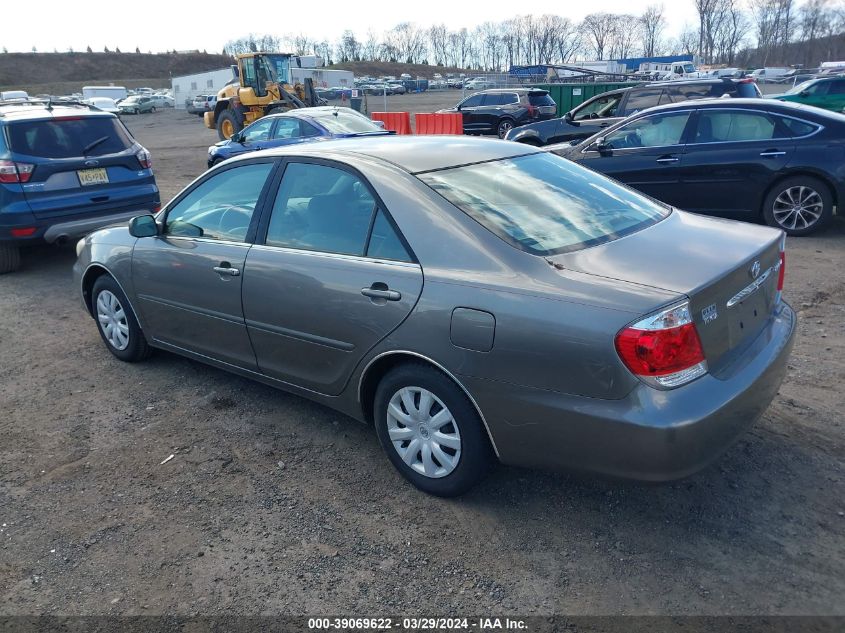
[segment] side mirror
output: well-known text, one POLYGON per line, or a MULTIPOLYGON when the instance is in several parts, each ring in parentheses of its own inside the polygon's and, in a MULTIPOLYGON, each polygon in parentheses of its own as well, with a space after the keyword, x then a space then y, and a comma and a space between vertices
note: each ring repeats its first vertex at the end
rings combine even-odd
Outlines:
POLYGON ((150 237, 158 235, 158 226, 153 215, 141 215, 131 219, 129 223, 129 234, 137 238, 150 237))
POLYGON ((237 143, 243 144, 244 142, 244 137, 242 133, 238 132, 233 134, 230 140, 237 143))
POLYGON ((573 116, 572 111, 569 111, 565 113, 564 118, 566 122, 570 123, 572 122, 574 117, 573 116))
POLYGON ((810 93, 809 92, 808 90, 805 90, 800 93, 801 98, 802 97, 808 97, 810 93))
POLYGON ((384 129, 385 128, 384 123, 383 121, 377 120, 373 120, 372 122, 378 127, 382 129, 384 129))
POLYGON ((593 148, 600 153, 603 154, 609 153, 611 150, 610 146, 609 146, 605 137, 599 137, 593 144, 593 148))

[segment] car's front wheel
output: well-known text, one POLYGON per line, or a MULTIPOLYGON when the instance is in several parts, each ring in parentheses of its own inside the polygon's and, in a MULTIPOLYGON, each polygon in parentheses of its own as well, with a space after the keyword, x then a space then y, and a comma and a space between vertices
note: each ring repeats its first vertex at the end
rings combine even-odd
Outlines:
POLYGON ((800 236, 807 235, 819 229, 827 223, 832 215, 833 199, 830 190, 824 182, 810 176, 795 176, 779 182, 771 189, 764 202, 763 215, 766 222, 770 225, 782 229, 790 236, 800 236))
POLYGON ((101 336, 110 352, 119 359, 128 362, 136 362, 147 358, 151 351, 128 300, 117 282, 110 275, 102 275, 94 284, 92 291, 92 310, 101 336))
POLYGON ((380 442, 389 459, 401 474, 418 488, 433 495, 448 497, 459 495, 467 491, 486 475, 493 460, 492 449, 482 422, 475 408, 465 393, 445 374, 427 365, 415 363, 408 363, 397 367, 386 374, 377 388, 374 405, 375 426, 380 442))
POLYGON ((501 120, 498 125, 497 130, 498 138, 502 139, 514 128, 513 120, 505 118, 501 120))

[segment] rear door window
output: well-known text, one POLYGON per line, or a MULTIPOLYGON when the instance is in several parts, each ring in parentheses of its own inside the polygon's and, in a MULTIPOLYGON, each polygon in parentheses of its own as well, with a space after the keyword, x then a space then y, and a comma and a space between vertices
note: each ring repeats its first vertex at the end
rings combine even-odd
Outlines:
POLYGON ((845 80, 837 80, 830 82, 828 90, 828 95, 845 95, 845 80))
POLYGON ((529 104, 535 106, 554 106, 556 105, 554 101, 548 93, 543 94, 537 93, 529 93, 528 98, 529 104))
POLYGON ((480 94, 476 94, 469 97, 460 103, 460 107, 465 108, 472 107, 476 107, 481 105, 484 95, 480 94))
POLYGON ((9 138, 11 150, 16 153, 45 158, 67 158, 89 156, 100 156, 122 152, 133 146, 134 142, 129 133, 116 117, 62 117, 51 120, 19 122, 9 125, 9 138))
POLYGON ((668 102, 668 98, 661 102, 664 92, 663 88, 659 87, 649 88, 648 87, 640 90, 632 90, 625 107, 627 114, 633 114, 642 110, 656 106, 662 103, 668 102))
POLYGON ((673 86, 666 89, 667 95, 672 102, 679 102, 696 99, 701 99, 709 97, 721 97, 726 91, 725 87, 719 84, 705 83, 707 84, 689 84, 673 86))
POLYGON ((695 139, 697 143, 715 142, 759 141, 793 136, 788 130, 778 125, 780 118, 771 117, 763 113, 754 112, 715 110, 711 111, 701 110, 699 117, 698 127, 695 139))

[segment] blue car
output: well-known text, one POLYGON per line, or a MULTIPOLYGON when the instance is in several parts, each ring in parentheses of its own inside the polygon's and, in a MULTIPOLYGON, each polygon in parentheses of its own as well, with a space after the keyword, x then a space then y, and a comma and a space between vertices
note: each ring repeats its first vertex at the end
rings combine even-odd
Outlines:
POLYGON ((20 247, 27 244, 48 242, 60 244, 108 225, 127 220, 139 214, 155 212, 160 208, 160 194, 152 171, 150 153, 138 143, 117 116, 82 103, 55 103, 32 101, 0 101, 0 274, 15 271, 20 267, 20 247))
POLYGON ((380 123, 372 120, 350 108, 326 106, 295 109, 281 114, 271 115, 261 118, 227 140, 216 143, 208 149, 208 166, 211 167, 226 159, 246 152, 306 142, 371 135, 386 135, 392 133, 384 130, 380 123))

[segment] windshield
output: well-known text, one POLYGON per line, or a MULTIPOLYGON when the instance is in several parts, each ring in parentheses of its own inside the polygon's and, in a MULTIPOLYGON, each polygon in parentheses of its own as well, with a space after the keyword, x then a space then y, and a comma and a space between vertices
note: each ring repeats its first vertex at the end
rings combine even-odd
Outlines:
POLYGON ((453 204, 490 231, 516 248, 538 255, 549 255, 572 251, 610 241, 654 224, 669 214, 670 209, 607 178, 553 154, 539 153, 520 157, 424 173, 418 177, 453 204))
POLYGON ((815 83, 811 80, 809 81, 805 81, 796 85, 784 94, 798 94, 808 89, 815 83))
POLYGON ((131 147, 135 142, 115 116, 90 116, 40 121, 19 122, 9 126, 10 145, 13 152, 27 155, 48 158, 66 158, 86 156, 99 156, 121 152, 131 147))
POLYGON ((363 133, 384 132, 384 130, 365 117, 356 113, 338 109, 338 110, 323 113, 317 116, 311 115, 317 123, 321 125, 333 134, 350 134, 363 133))
POLYGON ((683 67, 683 71, 686 73, 691 73, 695 72, 695 68, 693 64, 685 64, 683 67))

